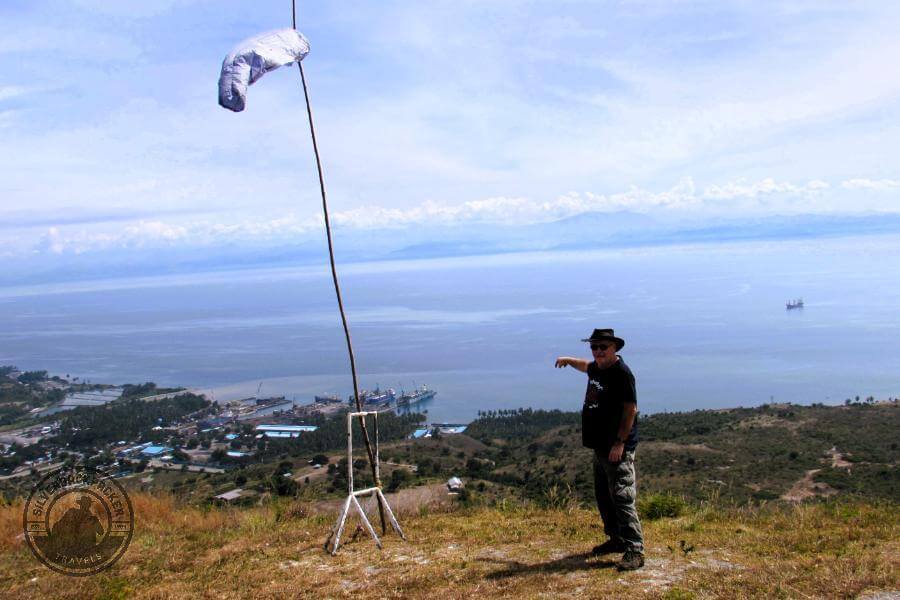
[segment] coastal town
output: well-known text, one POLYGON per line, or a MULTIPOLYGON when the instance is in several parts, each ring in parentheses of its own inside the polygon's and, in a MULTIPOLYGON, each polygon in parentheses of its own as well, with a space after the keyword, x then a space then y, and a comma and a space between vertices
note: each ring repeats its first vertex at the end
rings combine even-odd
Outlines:
MULTIPOLYGON (((88 382, 72 377, 0 366, 0 494, 9 499, 25 496, 46 475, 67 466, 89 466, 114 477, 130 490, 171 493, 189 503, 245 504, 267 496, 285 496, 328 503, 346 493, 350 470, 359 486, 372 485, 359 428, 354 428, 353 448, 361 450, 348 465, 346 413, 353 409, 348 401, 331 393, 303 405, 280 397, 249 397, 219 402, 191 390, 162 388, 151 383, 115 385, 88 382)), ((693 501, 707 497, 710 489, 733 502, 793 501, 795 497, 829 497, 859 494, 895 498, 897 398, 851 397, 836 405, 765 404, 755 407, 641 415, 642 450, 640 467, 645 488, 649 493, 676 493, 693 501), (855 434, 862 422, 870 435, 863 441, 855 434), (765 465, 755 458, 761 454, 772 457, 765 465)), ((464 498, 477 493, 484 500, 515 496, 547 503, 549 490, 586 501, 593 495, 589 462, 572 461, 582 455, 580 413, 529 409, 484 410, 470 423, 432 423, 425 414, 399 406, 391 389, 362 393, 367 411, 378 411, 382 482, 387 493, 403 489, 447 492, 454 477, 465 482, 464 498)))
MULTIPOLYGON (((352 400, 333 395, 316 395, 311 403, 299 404, 282 396, 242 398, 218 403, 193 390, 157 388, 153 383, 119 386, 81 381, 77 377, 50 375, 43 371, 23 372, 10 366, 0 368, 0 390, 5 401, 0 430, 0 483, 18 478, 43 475, 74 462, 89 464, 116 477, 132 477, 150 470, 218 474, 264 459, 269 442, 295 440, 318 431, 325 423, 333 422, 350 409, 352 400), (149 413, 142 423, 115 429, 117 410, 133 402, 149 413), (78 427, 83 415, 110 415, 109 423, 94 420, 92 427, 78 427)), ((361 396, 365 409, 390 412, 399 407, 407 409, 424 398, 431 399, 436 393, 423 387, 412 393, 395 394, 393 390, 364 391, 361 396)), ((466 424, 425 423, 425 416, 417 413, 405 437, 418 440, 436 435, 448 435, 465 432, 466 424)), ((307 471, 316 471, 325 465, 311 461, 307 471)), ((236 499, 226 492, 222 499, 228 501, 236 499)))

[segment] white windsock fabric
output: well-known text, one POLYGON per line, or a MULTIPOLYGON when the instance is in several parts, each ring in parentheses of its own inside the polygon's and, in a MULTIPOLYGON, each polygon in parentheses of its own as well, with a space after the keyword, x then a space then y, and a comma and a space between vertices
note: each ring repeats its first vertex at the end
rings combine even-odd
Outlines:
POLYGON ((261 34, 241 42, 223 61, 219 82, 219 105, 235 112, 244 111, 248 86, 254 83, 266 73, 288 64, 301 61, 309 52, 309 44, 305 37, 294 29, 282 29, 261 34))

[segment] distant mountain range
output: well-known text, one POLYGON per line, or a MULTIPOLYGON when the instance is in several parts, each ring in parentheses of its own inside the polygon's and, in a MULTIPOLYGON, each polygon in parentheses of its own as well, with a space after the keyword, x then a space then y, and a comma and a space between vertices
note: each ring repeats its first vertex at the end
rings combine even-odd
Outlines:
POLYGON ((392 258, 417 258, 544 250, 568 250, 737 241, 793 239, 853 235, 868 235, 900 232, 900 214, 853 216, 846 217, 811 215, 776 217, 753 220, 722 220, 715 222, 663 222, 641 214, 626 212, 611 213, 588 213, 552 222, 515 227, 495 227, 489 233, 471 229, 447 230, 440 238, 408 245, 391 253, 392 258))
MULTIPOLYGON (((748 220, 665 221, 642 214, 623 211, 610 213, 587 213, 551 222, 521 225, 502 225, 479 223, 372 229, 336 228, 335 233, 336 257, 342 262, 418 259, 534 251, 592 249, 759 240, 783 240, 840 236, 900 233, 900 214, 878 214, 855 216, 827 216, 817 215, 779 216, 748 220)), ((17 285, 47 282, 158 275, 251 268, 324 264, 327 254, 324 235, 313 234, 303 239, 262 242, 255 244, 225 244, 201 246, 171 246, 160 248, 134 248, 78 254, 36 254, 9 265, 0 273, 0 285, 17 285)))

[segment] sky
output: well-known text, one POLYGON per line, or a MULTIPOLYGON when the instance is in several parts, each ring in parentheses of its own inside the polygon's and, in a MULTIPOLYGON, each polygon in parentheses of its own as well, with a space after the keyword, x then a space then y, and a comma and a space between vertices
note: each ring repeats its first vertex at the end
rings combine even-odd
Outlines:
MULTIPOLYGON (((335 225, 348 230, 478 224, 530 224, 595 212, 633 211, 659 219, 696 221, 804 214, 851 215, 900 212, 900 36, 900 4, 893 2, 595 1, 493 1, 365 2, 299 2, 299 28, 312 44, 304 62, 335 225)), ((0 6, 0 53, 7 64, 0 77, 0 257, 22 261, 82 254, 113 255, 124 248, 148 251, 202 244, 278 243, 321 234, 321 205, 298 72, 288 67, 269 74, 250 89, 247 110, 236 115, 217 106, 217 81, 222 59, 245 37, 291 25, 291 3, 285 0, 250 3, 227 0, 5 0, 0 6)))

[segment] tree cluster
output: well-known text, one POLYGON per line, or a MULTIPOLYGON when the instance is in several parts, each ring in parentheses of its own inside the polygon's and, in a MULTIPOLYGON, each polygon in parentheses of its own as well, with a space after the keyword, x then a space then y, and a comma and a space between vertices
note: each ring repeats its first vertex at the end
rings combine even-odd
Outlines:
POLYGON ((114 402, 102 407, 80 407, 67 412, 62 419, 57 442, 61 445, 69 444, 73 447, 97 446, 119 440, 136 440, 149 437, 154 426, 164 427, 179 421, 186 415, 209 404, 203 397, 191 394, 186 394, 177 397, 151 402, 134 399, 114 402))
MULTIPOLYGON (((317 416, 308 423, 319 426, 316 431, 302 433, 298 438, 281 439, 277 438, 268 440, 259 448, 258 455, 260 461, 285 454, 293 457, 336 450, 347 445, 346 412, 330 417, 317 416)), ((379 414, 379 437, 382 443, 406 438, 413 432, 424 416, 416 413, 397 415, 390 411, 379 414)), ((353 447, 364 453, 364 443, 360 429, 354 424, 353 433, 353 447)), ((372 435, 371 419, 369 424, 370 438, 372 435)))
POLYGON ((486 442, 493 439, 514 440, 535 437, 552 428, 568 425, 575 426, 580 426, 580 413, 566 412, 558 410, 534 410, 530 408, 520 408, 515 410, 479 411, 477 420, 471 423, 466 430, 466 434, 476 439, 486 442))

